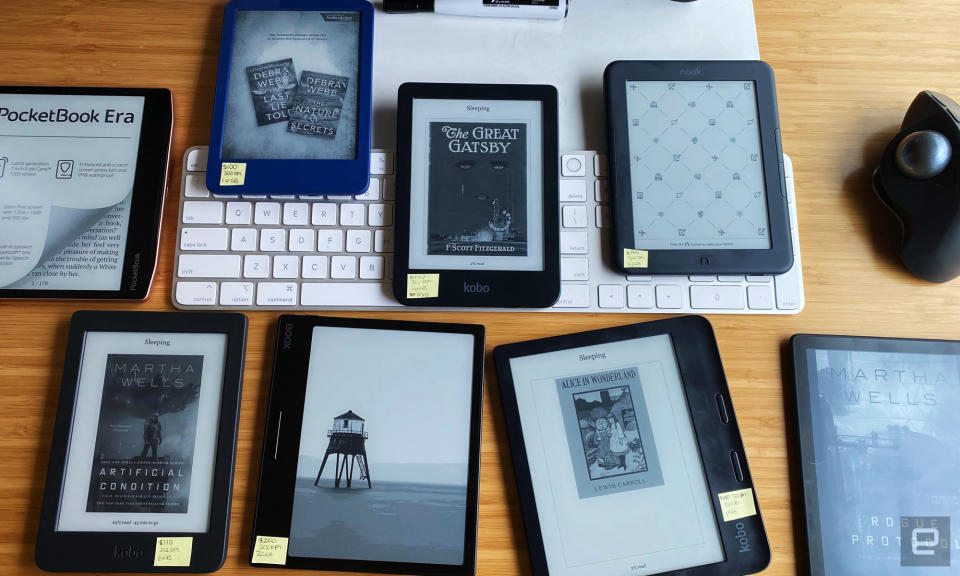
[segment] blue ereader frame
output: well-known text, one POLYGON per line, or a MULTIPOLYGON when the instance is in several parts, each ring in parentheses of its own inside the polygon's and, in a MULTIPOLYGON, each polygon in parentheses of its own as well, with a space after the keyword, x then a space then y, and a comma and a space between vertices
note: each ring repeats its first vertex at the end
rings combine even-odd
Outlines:
MULTIPOLYGON (((372 61, 374 8, 368 0, 232 0, 225 6, 211 133, 206 184, 208 189, 217 194, 242 194, 355 195, 364 193, 369 185, 370 156, 372 135, 372 61), (359 12, 358 72, 356 86, 355 150, 352 158, 329 159, 319 158, 254 158, 244 155, 236 155, 225 149, 225 138, 229 138, 227 122, 232 58, 239 14, 244 11, 264 12, 359 12)), ((292 137, 308 139, 314 136, 304 134, 288 134, 292 137)), ((302 63, 295 72, 300 81, 302 63)), ((326 74, 311 73, 318 77, 326 74)), ((235 99, 246 97, 238 94, 235 99)))

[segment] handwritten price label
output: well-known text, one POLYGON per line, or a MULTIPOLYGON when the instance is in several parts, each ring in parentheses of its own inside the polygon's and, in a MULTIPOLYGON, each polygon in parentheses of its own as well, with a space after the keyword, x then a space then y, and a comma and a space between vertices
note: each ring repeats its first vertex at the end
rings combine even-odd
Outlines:
POLYGON ((280 565, 285 565, 287 556, 288 538, 282 537, 257 536, 256 539, 253 552, 252 563, 280 565))
POLYGON ((154 566, 163 567, 190 567, 193 537, 158 537, 156 542, 154 566))
POLYGON ((439 274, 409 274, 407 281, 407 299, 436 298, 439 294, 439 274))
POLYGON ((648 252, 645 250, 639 250, 624 248, 624 268, 648 268, 648 252))
POLYGON ((245 179, 246 163, 235 163, 223 162, 221 169, 220 186, 235 186, 244 185, 245 179))
POLYGON ((755 515, 757 514, 754 502, 754 497, 752 488, 746 488, 746 489, 717 494, 721 507, 722 515, 725 523, 736 520, 755 515))

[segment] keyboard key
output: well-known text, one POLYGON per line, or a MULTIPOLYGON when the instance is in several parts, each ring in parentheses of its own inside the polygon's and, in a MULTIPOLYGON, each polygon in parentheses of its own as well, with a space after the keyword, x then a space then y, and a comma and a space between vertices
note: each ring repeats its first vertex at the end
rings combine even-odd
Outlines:
POLYGON ((371 252, 371 230, 347 230, 347 239, 346 252, 371 252))
POLYGON ((258 284, 257 289, 257 304, 261 306, 295 306, 297 303, 297 295, 298 285, 294 283, 263 282, 258 284))
POLYGON ((628 282, 648 282, 652 281, 653 277, 652 276, 636 275, 630 275, 626 277, 628 282))
POLYGON ((623 286, 616 284, 602 284, 598 286, 598 299, 599 307, 604 308, 624 308, 624 290, 623 286))
POLYGON ((586 202, 587 198, 586 193, 586 182, 581 180, 559 180, 559 198, 560 202, 586 202))
POLYGON ((189 173, 186 177, 186 183, 184 191, 184 196, 188 198, 208 198, 210 193, 205 184, 205 178, 203 174, 194 175, 189 173))
POLYGON ((606 205, 595 206, 595 222, 597 228, 608 228, 610 225, 610 206, 606 205))
POLYGON ((195 250, 224 251, 227 247, 227 242, 228 230, 224 228, 182 228, 180 247, 183 250, 195 250))
POLYGON ((393 204, 374 204, 369 207, 368 222, 370 227, 388 227, 393 225, 393 204))
POLYGON ((586 162, 586 157, 582 154, 565 154, 561 156, 561 175, 567 177, 584 177, 586 174, 586 170, 585 166, 586 162))
POLYGON ((377 178, 370 178, 368 188, 363 194, 355 196, 356 200, 371 201, 375 201, 380 199, 380 180, 377 178))
POLYGON ((586 206, 563 206, 562 213, 562 220, 564 228, 585 228, 587 225, 587 211, 586 206))
POLYGON ((746 276, 740 275, 719 275, 718 278, 720 282, 744 282, 746 276))
POLYGON ((272 199, 292 200, 296 198, 296 197, 297 196, 293 195, 272 194, 268 196, 272 199))
POLYGON ((654 298, 653 287, 648 285, 627 285, 627 304, 629 308, 640 309, 649 309, 653 307, 654 303, 654 298))
POLYGON ((801 287, 797 277, 799 265, 795 262, 794 266, 785 273, 776 277, 775 282, 777 308, 783 310, 794 310, 802 307, 802 300, 803 296, 800 290, 801 287))
POLYGON ((598 177, 606 177, 608 172, 607 156, 605 155, 598 154, 594 156, 594 175, 598 177))
POLYGON ((302 285, 301 303, 305 306, 322 306, 326 307, 345 306, 372 306, 377 307, 401 305, 394 299, 391 286, 387 284, 371 282, 359 283, 323 283, 309 282, 302 285))
POLYGON ((273 202, 258 202, 256 203, 254 220, 257 225, 276 225, 280 223, 281 207, 279 203, 273 202))
POLYGON ((315 248, 315 232, 311 229, 290 229, 289 251, 294 252, 312 252, 315 248))
POLYGON ((769 283, 773 280, 773 276, 763 275, 747 275, 746 278, 747 282, 765 283, 769 283))
POLYGON ((252 206, 250 202, 228 202, 226 206, 226 223, 229 224, 249 225, 251 222, 252 206))
POLYGON ((338 279, 354 279, 357 275, 357 258, 354 256, 333 256, 331 264, 331 278, 338 279))
POLYGON ((568 254, 583 255, 589 252, 588 246, 587 233, 580 231, 560 231, 560 242, 561 254, 568 254))
POLYGON ((359 275, 361 279, 376 279, 378 280, 383 278, 383 257, 377 256, 364 256, 360 258, 360 273, 359 275))
POLYGON ((556 308, 588 308, 590 305, 590 286, 586 284, 562 284, 560 296, 557 302, 554 306, 556 308))
POLYGON ((196 149, 189 152, 186 163, 188 171, 206 172, 208 154, 206 149, 196 149))
POLYGON ((595 191, 595 200, 599 203, 609 203, 610 199, 609 190, 609 183, 605 180, 596 180, 594 184, 595 191))
POLYGON ((182 222, 189 224, 221 224, 223 216, 223 203, 219 202, 205 201, 184 201, 183 206, 182 222))
POLYGON ((311 223, 315 226, 335 226, 337 221, 337 205, 332 203, 314 203, 312 211, 312 218, 311 223))
POLYGON ((741 310, 746 307, 744 295, 744 289, 740 286, 716 285, 710 286, 690 286, 690 308, 701 309, 741 310))
POLYGON ((394 242, 393 244, 394 235, 392 230, 377 230, 375 233, 375 242, 374 240, 375 251, 379 253, 386 252, 394 252, 394 242))
POLYGON ((390 201, 395 200, 395 179, 383 179, 382 182, 382 196, 384 200, 390 201))
POLYGON ((688 279, 692 282, 712 282, 716 281, 717 277, 716 276, 698 275, 691 275, 688 279))
POLYGON ((242 194, 240 197, 246 199, 263 199, 267 198, 267 195, 242 194))
POLYGON ((303 256, 302 278, 319 279, 323 279, 327 278, 328 256, 303 256))
POLYGON ((206 306, 211 306, 216 304, 217 285, 213 282, 185 282, 181 281, 176 284, 176 299, 179 304, 183 305, 206 306))
POLYGON ((341 204, 340 209, 340 226, 363 226, 364 224, 365 206, 362 204, 341 204))
POLYGON ((286 229, 264 229, 261 231, 260 242, 260 252, 272 252, 285 250, 286 246, 286 229))
POLYGON ((318 251, 323 252, 339 252, 343 251, 343 231, 338 229, 332 230, 318 230, 318 251))
POLYGON ((249 282, 223 282, 220 287, 221 291, 220 298, 220 305, 225 306, 250 306, 253 304, 254 284, 249 282))
POLYGON ((285 203, 283 206, 283 224, 289 226, 307 226, 310 215, 310 211, 307 203, 285 203))
POLYGON ((589 260, 586 258, 569 258, 565 257, 560 259, 561 281, 587 281, 589 278, 589 260))
POLYGON ((270 257, 266 255, 248 255, 244 257, 244 278, 268 278, 270 270, 270 257))
POLYGON ((274 257, 273 268, 273 278, 284 279, 297 278, 299 274, 299 256, 279 255, 274 257))
POLYGON ((753 285, 747 287, 747 300, 750 309, 769 310, 774 308, 774 294, 772 288, 767 285, 753 285))
POLYGON ((682 307, 682 298, 681 287, 678 285, 657 285, 655 289, 656 299, 656 306, 661 309, 678 309, 682 307))
POLYGON ((394 168, 394 157, 393 153, 383 152, 371 152, 371 166, 370 173, 376 175, 393 174, 394 168))
POLYGON ((202 255, 180 254, 177 276, 181 278, 238 278, 240 273, 240 256, 227 254, 219 255, 202 255))
POLYGON ((257 244, 257 230, 252 228, 237 228, 232 231, 231 248, 232 251, 252 251, 256 250, 257 244))

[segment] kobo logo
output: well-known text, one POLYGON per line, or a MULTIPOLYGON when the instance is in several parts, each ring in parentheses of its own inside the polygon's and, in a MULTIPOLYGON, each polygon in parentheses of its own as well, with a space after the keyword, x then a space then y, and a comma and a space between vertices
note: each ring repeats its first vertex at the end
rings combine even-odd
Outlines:
POLYGON ((292 346, 292 342, 294 327, 291 323, 287 323, 284 328, 283 345, 283 350, 290 350, 292 346))
POLYGON ((144 554, 144 549, 136 549, 129 545, 124 548, 115 545, 113 551, 115 560, 139 560, 143 558, 144 554))
POLYGON ((739 544, 739 553, 745 553, 750 552, 750 544, 745 529, 745 525, 741 522, 739 522, 735 525, 737 529, 736 536, 737 543, 739 544))
POLYGON ((489 294, 491 290, 490 286, 479 282, 475 282, 471 284, 464 282, 463 285, 463 292, 466 294, 489 294))

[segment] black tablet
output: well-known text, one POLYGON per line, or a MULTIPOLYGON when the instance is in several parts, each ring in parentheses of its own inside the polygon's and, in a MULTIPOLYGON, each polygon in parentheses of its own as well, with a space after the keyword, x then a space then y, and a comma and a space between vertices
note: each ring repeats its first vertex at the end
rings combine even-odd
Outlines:
POLYGON ((365 0, 232 0, 225 6, 206 181, 207 188, 218 194, 323 194, 354 195, 363 193, 369 186, 372 122, 373 5, 365 0))
POLYGON ((499 346, 494 350, 501 395, 534 576, 566 576, 675 574, 689 576, 745 575, 762 570, 769 562, 770 552, 711 324, 701 317, 690 316, 499 346))
POLYGON ((950 341, 799 334, 792 338, 799 448, 795 464, 799 470, 794 480, 802 479, 803 519, 811 576, 902 575, 935 576, 955 573, 960 563, 960 426, 956 413, 960 403, 960 342, 950 341))
POLYGON ((242 314, 177 313, 76 311, 71 322, 36 549, 37 566, 50 571, 145 572, 208 572, 218 569, 225 560, 247 321, 242 314))
POLYGON ((284 315, 280 316, 250 556, 251 565, 385 573, 471 575, 475 573, 484 340, 483 326, 284 315), (370 350, 376 350, 376 360, 371 363, 370 350))
POLYGON ((156 264, 173 120, 171 94, 167 89, 30 87, 0 86, 0 298, 144 299, 148 295, 156 264))
POLYGON ((412 83, 400 85, 398 100, 396 239, 394 295, 404 305, 476 307, 549 307, 558 300, 560 289, 559 254, 557 92, 553 86, 521 85, 426 84, 412 83))
POLYGON ((614 214, 614 251, 616 266, 628 274, 754 274, 783 273, 792 266, 793 260, 773 69, 761 61, 617 61, 607 67, 604 78, 608 132, 610 182, 614 214))

